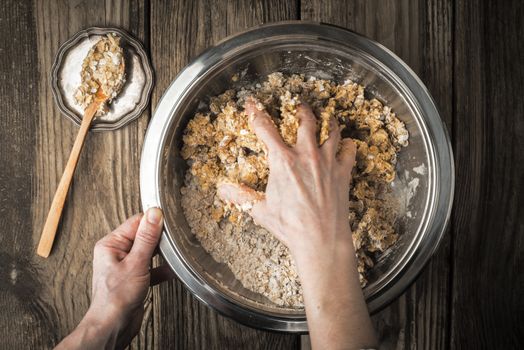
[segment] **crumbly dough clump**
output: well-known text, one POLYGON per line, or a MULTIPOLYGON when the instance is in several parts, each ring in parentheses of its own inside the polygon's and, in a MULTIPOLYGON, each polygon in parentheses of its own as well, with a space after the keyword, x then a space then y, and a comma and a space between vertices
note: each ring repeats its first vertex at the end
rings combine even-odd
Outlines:
POLYGON ((182 157, 188 161, 189 166, 182 191, 182 206, 192 231, 215 260, 226 263, 245 287, 262 294, 278 305, 292 307, 303 307, 302 290, 293 261, 286 247, 264 229, 254 224, 252 219, 242 209, 223 202, 216 194, 217 182, 225 180, 244 184, 262 192, 265 188, 269 173, 265 148, 248 125, 248 118, 243 109, 246 98, 252 96, 266 107, 285 142, 291 146, 295 144, 299 121, 296 115, 296 107, 301 101, 308 102, 318 117, 318 141, 321 145, 329 136, 330 119, 334 118, 357 143, 356 165, 353 171, 353 182, 350 191, 350 220, 354 244, 357 252, 361 285, 366 286, 366 271, 372 267, 378 255, 394 244, 398 237, 394 227, 397 216, 390 185, 395 178, 395 165, 398 152, 408 144, 408 133, 404 125, 389 108, 376 99, 365 99, 363 86, 350 81, 339 84, 332 81, 312 78, 307 79, 302 75, 286 76, 278 72, 269 75, 263 83, 236 90, 229 90, 211 99, 207 113, 197 113, 187 126, 183 139, 182 157))
POLYGON ((99 88, 103 94, 108 97, 107 101, 99 106, 96 115, 100 116, 104 114, 108 111, 107 103, 110 103, 118 94, 122 88, 125 82, 125 65, 123 49, 120 45, 120 37, 113 33, 111 33, 102 38, 91 48, 83 62, 81 73, 81 83, 75 94, 75 98, 78 104, 85 109, 94 101, 99 88))

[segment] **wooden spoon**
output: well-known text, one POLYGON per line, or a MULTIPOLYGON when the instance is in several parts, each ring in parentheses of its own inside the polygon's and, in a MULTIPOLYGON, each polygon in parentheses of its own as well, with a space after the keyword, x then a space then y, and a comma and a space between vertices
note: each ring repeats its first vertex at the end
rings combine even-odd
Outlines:
POLYGON ((52 202, 42 233, 37 250, 37 255, 47 258, 50 254, 61 216, 67 195, 79 157, 81 151, 87 134, 96 113, 100 105, 106 102, 108 98, 99 87, 95 99, 85 110, 81 125, 63 174, 52 202))

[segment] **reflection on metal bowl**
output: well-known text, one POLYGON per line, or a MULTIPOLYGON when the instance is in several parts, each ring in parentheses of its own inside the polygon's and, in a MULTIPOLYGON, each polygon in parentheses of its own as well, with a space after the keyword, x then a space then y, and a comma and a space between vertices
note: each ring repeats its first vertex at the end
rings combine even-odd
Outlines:
POLYGON ((402 150, 397 165, 397 178, 393 186, 405 203, 404 214, 399 221, 400 238, 398 243, 383 255, 370 273, 369 282, 364 291, 371 312, 375 312, 389 303, 405 290, 416 277, 437 247, 449 219, 454 188, 454 172, 452 151, 447 133, 432 99, 424 85, 400 59, 379 44, 342 28, 307 22, 282 22, 262 26, 226 39, 203 53, 182 70, 165 93, 156 110, 147 133, 142 156, 140 175, 142 201, 144 209, 154 206, 161 207, 165 213, 165 229, 160 245, 162 254, 179 277, 195 296, 221 313, 247 325, 265 329, 294 332, 307 332, 307 327, 304 310, 279 307, 260 295, 244 288, 235 278, 226 265, 217 263, 200 245, 189 229, 180 205, 180 190, 187 166, 180 156, 183 130, 200 103, 232 86, 231 76, 238 72, 245 72, 243 79, 259 80, 276 71, 291 74, 297 73, 340 81, 351 79, 365 86, 367 94, 387 103, 405 124, 410 134, 410 145, 402 150))

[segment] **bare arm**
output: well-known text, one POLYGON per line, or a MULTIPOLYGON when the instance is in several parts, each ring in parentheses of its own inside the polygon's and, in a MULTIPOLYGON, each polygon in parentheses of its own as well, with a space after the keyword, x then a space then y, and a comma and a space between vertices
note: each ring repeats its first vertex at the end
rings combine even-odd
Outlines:
POLYGON ((296 146, 291 148, 285 145, 266 112, 258 109, 254 101, 247 101, 246 112, 250 117, 251 126, 267 148, 270 171, 265 197, 260 200, 260 194, 245 186, 232 184, 221 184, 217 192, 225 200, 239 204, 255 202, 250 212, 255 221, 267 229, 288 246, 295 260, 303 288, 306 311, 312 343, 315 349, 356 349, 376 347, 377 341, 360 285, 356 265, 355 252, 352 241, 348 218, 349 210, 349 188, 356 152, 354 143, 348 139, 340 140, 340 131, 333 122, 329 139, 319 148, 315 137, 316 119, 309 106, 300 105, 297 112, 300 122, 296 146), (341 148, 337 155, 340 142, 341 148))

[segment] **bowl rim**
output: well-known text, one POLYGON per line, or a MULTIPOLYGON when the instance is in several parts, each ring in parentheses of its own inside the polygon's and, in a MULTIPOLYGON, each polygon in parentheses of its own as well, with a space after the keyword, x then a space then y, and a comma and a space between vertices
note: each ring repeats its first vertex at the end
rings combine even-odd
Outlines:
MULTIPOLYGON (((177 105, 186 98, 191 85, 220 62, 225 53, 229 54, 251 42, 281 35, 290 36, 313 36, 323 40, 336 41, 342 44, 350 42, 385 66, 410 95, 411 103, 415 104, 420 113, 428 133, 428 137, 433 141, 429 146, 438 150, 431 154, 435 163, 433 177, 435 191, 433 212, 428 214, 429 220, 426 225, 423 238, 428 239, 429 250, 422 251, 418 249, 412 251, 407 264, 401 267, 389 281, 389 288, 383 294, 367 297, 368 307, 372 313, 385 307, 411 285, 436 250, 448 226, 453 200, 455 180, 453 155, 449 136, 432 97, 426 87, 411 69, 399 58, 385 47, 361 35, 344 28, 315 22, 297 21, 283 21, 258 26, 226 38, 203 52, 182 69, 167 89, 158 104, 145 136, 140 167, 140 182, 142 205, 144 211, 151 207, 162 207, 161 183, 162 167, 162 153, 170 127, 175 119, 174 115, 177 105)), ((279 315, 273 315, 238 305, 225 295, 211 288, 184 260, 165 227, 159 246, 162 255, 180 279, 196 298, 220 313, 248 326, 276 331, 299 332, 307 332, 307 324, 305 314, 290 318, 279 315)))

